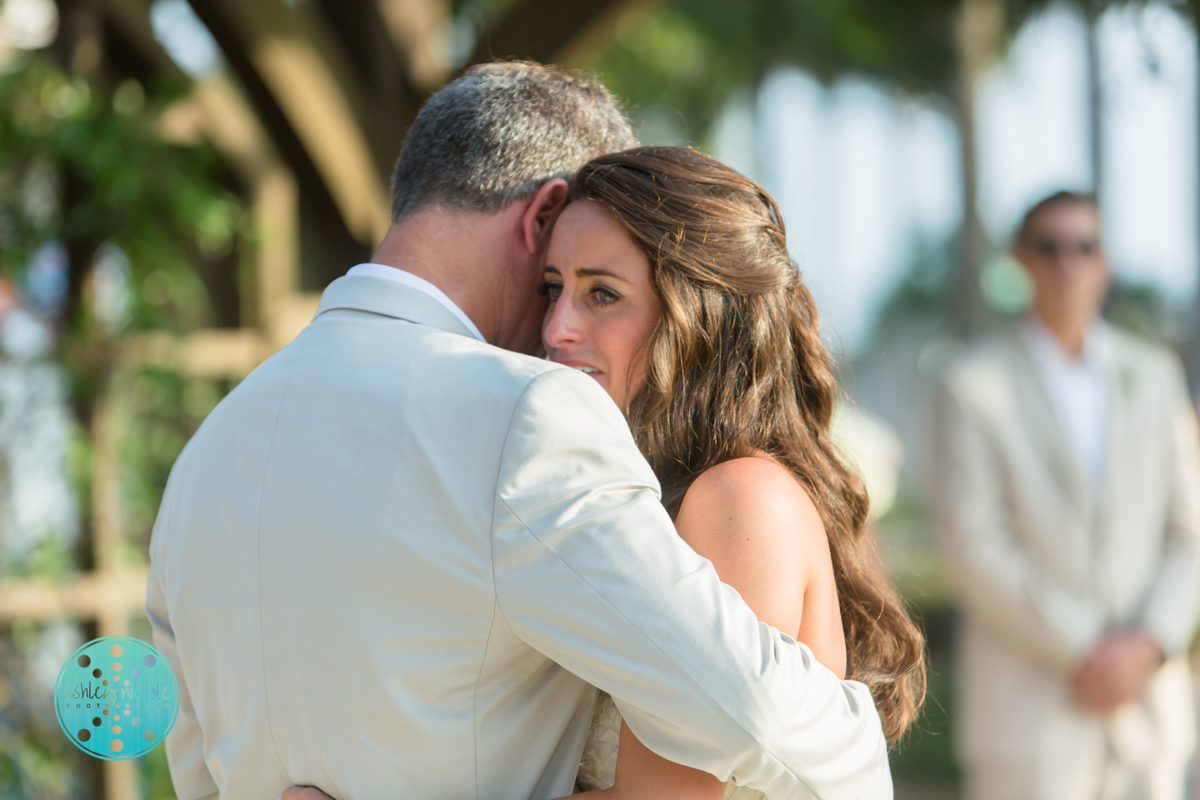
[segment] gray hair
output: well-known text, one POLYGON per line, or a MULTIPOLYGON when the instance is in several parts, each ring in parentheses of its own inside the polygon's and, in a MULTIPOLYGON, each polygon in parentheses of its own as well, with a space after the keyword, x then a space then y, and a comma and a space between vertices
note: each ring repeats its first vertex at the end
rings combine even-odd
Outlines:
POLYGON ((532 193, 552 177, 569 178, 591 158, 638 145, 626 115, 612 95, 597 81, 531 62, 494 62, 475 66, 432 96, 420 111, 407 136, 393 173, 393 222, 425 205, 440 204, 484 212, 495 212, 532 193))

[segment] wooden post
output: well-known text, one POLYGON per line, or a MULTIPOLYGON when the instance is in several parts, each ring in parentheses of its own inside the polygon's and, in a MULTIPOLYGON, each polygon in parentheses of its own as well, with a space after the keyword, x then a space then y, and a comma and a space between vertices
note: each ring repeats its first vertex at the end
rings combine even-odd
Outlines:
MULTIPOLYGON (((114 387, 118 384, 115 376, 110 376, 104 394, 97 399, 92 421, 93 460, 92 503, 95 562, 95 572, 102 581, 120 578, 123 537, 119 449, 120 436, 114 387)), ((138 800, 139 794, 135 760, 122 761, 106 761, 103 768, 106 800, 138 800)), ((105 602, 106 598, 100 598, 95 610, 100 636, 129 636, 129 621, 134 609, 122 603, 105 602)))

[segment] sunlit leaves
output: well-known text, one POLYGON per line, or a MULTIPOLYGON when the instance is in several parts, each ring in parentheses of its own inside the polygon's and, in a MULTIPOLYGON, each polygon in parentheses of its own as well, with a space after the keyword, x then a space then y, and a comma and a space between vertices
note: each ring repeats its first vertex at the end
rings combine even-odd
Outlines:
POLYGON ((687 128, 685 138, 696 143, 703 142, 717 113, 732 94, 739 89, 754 88, 771 68, 782 65, 797 65, 826 80, 848 72, 880 78, 915 91, 946 89, 954 78, 953 15, 957 0, 913 0, 901 4, 888 0, 808 0, 802 3, 783 0, 748 0, 734 4, 721 0, 676 0, 650 10, 629 14, 619 27, 612 44, 590 65, 620 97, 632 105, 636 117, 644 117, 648 111, 666 106, 678 112, 687 128))
MULTIPOLYGON (((226 257, 235 245, 243 212, 241 201, 214 177, 220 169, 214 152, 208 146, 183 147, 161 141, 154 123, 161 98, 147 98, 141 84, 122 82, 110 99, 80 77, 70 77, 46 61, 35 60, 21 72, 0 77, 0 191, 0 217, 0 276, 19 279, 32 251, 48 241, 89 242, 93 249, 107 242, 119 247, 130 259, 134 305, 129 323, 136 329, 164 327, 179 330, 206 324, 211 317, 203 282, 195 277, 210 262, 226 257), (161 291, 164 281, 160 276, 154 304, 147 302, 142 289, 151 274, 170 274, 171 293, 161 291)), ((71 264, 74 270, 89 269, 90 265, 71 264)))

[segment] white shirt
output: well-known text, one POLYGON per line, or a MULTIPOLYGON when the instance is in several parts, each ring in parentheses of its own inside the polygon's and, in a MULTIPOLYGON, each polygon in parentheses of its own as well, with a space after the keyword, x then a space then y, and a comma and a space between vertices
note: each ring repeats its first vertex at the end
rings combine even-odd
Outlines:
POLYGON ((363 263, 353 267, 347 272, 347 276, 365 275, 393 280, 423 292, 439 302, 460 320, 479 341, 486 343, 486 340, 478 328, 459 306, 435 285, 424 279, 398 268, 376 263, 363 263))
POLYGON ((1049 394, 1077 464, 1097 489, 1104 489, 1107 472, 1109 389, 1107 370, 1108 355, 1104 327, 1098 322, 1086 333, 1082 352, 1078 358, 1069 355, 1058 340, 1039 318, 1031 314, 1021 323, 1020 330, 1034 357, 1043 383, 1049 394))

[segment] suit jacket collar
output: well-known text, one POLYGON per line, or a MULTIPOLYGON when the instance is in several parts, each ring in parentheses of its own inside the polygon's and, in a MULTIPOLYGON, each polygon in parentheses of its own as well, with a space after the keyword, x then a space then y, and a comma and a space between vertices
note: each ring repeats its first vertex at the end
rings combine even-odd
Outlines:
POLYGON ((1014 325, 1007 333, 1006 339, 1013 362, 1013 382, 1026 423, 1031 428, 1032 440, 1065 492, 1086 519, 1091 519, 1097 508, 1096 490, 1077 462, 1050 393, 1042 377, 1041 368, 1021 331, 1014 325))
POLYGON ((1088 479, 1072 454, 1067 437, 1028 343, 1014 325, 1008 338, 1010 350, 1015 361, 1014 378, 1028 424, 1033 428, 1034 440, 1064 489, 1087 519, 1098 521, 1114 497, 1113 487, 1121 484, 1123 467, 1128 463, 1127 455, 1136 445, 1136 425, 1131 418, 1134 413, 1132 391, 1132 364, 1120 333, 1101 320, 1103 328, 1105 367, 1108 384, 1108 407, 1106 459, 1108 463, 1104 484, 1098 487, 1088 479))
POLYGON ((335 309, 348 309, 368 312, 429 326, 475 339, 474 334, 452 313, 435 299, 417 289, 384 278, 364 275, 350 275, 337 278, 324 291, 315 317, 335 309))
POLYGON ((1120 495, 1115 489, 1126 482, 1128 465, 1135 463, 1133 455, 1138 449, 1139 432, 1138 407, 1136 387, 1137 357, 1131 354, 1122 336, 1110 327, 1108 337, 1109 424, 1108 433, 1108 482, 1104 488, 1106 505, 1114 502, 1120 495))

